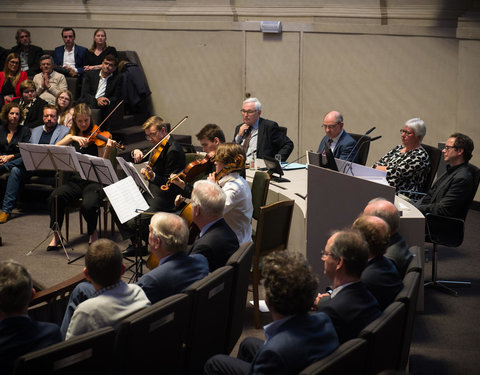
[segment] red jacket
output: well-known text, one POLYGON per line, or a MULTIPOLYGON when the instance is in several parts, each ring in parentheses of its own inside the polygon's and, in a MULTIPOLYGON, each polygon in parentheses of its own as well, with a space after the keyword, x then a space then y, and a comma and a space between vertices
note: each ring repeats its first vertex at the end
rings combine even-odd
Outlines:
MULTIPOLYGON (((20 97, 20 83, 23 81, 28 79, 27 74, 26 72, 22 71, 20 75, 20 78, 15 87, 15 96, 12 100, 20 97)), ((4 72, 0 72, 0 90, 3 86, 5 81, 5 74, 4 72)))

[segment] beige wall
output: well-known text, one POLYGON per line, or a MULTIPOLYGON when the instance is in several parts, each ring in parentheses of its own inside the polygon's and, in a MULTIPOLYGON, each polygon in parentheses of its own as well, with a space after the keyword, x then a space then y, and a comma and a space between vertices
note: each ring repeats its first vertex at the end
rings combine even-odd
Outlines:
POLYGON ((233 137, 233 127, 241 121, 239 109, 246 93, 259 97, 263 104, 263 115, 286 127, 296 146, 291 160, 303 154, 306 149, 316 149, 322 136, 320 125, 324 113, 334 108, 344 113, 347 130, 360 133, 373 126, 378 127, 372 135, 383 135, 371 147, 369 163, 373 162, 399 142, 398 130, 408 118, 419 116, 427 122, 426 143, 434 145, 454 131, 461 131, 471 135, 477 145, 473 162, 480 166, 480 133, 478 129, 480 73, 480 29, 477 13, 478 1, 354 1, 297 1, 293 7, 291 1, 216 0, 204 1, 118 1, 111 7, 112 2, 104 0, 90 1, 23 1, 21 7, 9 1, 0 0, 0 46, 12 47, 16 28, 26 26, 31 30, 34 43, 50 50, 61 43, 60 28, 66 25, 76 27, 78 44, 90 46, 93 30, 98 27, 107 28, 109 42, 120 50, 132 49, 137 51, 147 74, 156 113, 173 123, 187 115, 191 116, 179 132, 194 134, 205 123, 214 122, 223 127, 229 140, 233 137), (278 35, 266 35, 259 31, 259 20, 282 20, 284 33, 278 35))

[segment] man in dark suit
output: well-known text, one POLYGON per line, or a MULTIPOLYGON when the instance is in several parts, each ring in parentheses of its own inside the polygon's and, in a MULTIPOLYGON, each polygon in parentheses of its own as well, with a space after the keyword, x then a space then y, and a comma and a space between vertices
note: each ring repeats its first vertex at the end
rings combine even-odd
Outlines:
POLYGON ((337 111, 332 111, 327 113, 323 121, 323 127, 326 134, 320 143, 317 152, 324 154, 325 142, 329 145, 332 150, 334 157, 340 159, 349 161, 358 162, 357 150, 355 146, 356 142, 343 128, 344 127, 343 116, 337 111))
POLYGON ((12 374, 15 360, 22 355, 57 343, 61 341, 61 336, 59 328, 56 324, 34 321, 29 317, 27 312, 29 304, 35 293, 31 276, 23 266, 13 261, 2 261, 0 264, 0 361, 2 368, 2 374, 12 374))
POLYGON ((22 109, 24 117, 21 125, 31 128, 34 128, 42 124, 43 124, 43 109, 47 104, 47 102, 37 96, 36 91, 36 86, 32 80, 25 80, 20 85, 20 89, 21 97, 13 101, 18 102, 22 109))
POLYGON ((314 298, 318 283, 308 263, 301 254, 285 251, 277 251, 263 259, 263 271, 266 302, 272 314, 273 322, 265 327, 266 342, 257 338, 247 338, 241 343, 237 359, 223 355, 216 355, 209 359, 205 365, 204 370, 205 375, 230 374, 296 375, 313 362, 318 361, 332 352, 339 346, 338 339, 331 321, 326 314, 322 313, 309 314, 314 298))
POLYGON ((61 35, 64 42, 64 46, 59 46, 55 48, 53 57, 55 66, 55 70, 67 76, 73 77, 80 76, 84 73, 85 57, 87 52, 87 48, 75 44, 75 32, 73 28, 68 27, 62 29, 61 35))
POLYGON ((408 266, 413 258, 413 254, 411 253, 404 237, 399 232, 399 226, 400 216, 397 209, 394 204, 382 198, 375 198, 368 203, 363 212, 364 215, 376 216, 384 220, 388 224, 390 231, 390 236, 388 242, 386 251, 384 255, 393 262, 401 278, 404 277, 408 266))
POLYGON ((234 142, 241 144, 244 147, 248 163, 253 160, 254 154, 261 159, 265 156, 273 157, 280 153, 282 161, 286 161, 288 157, 291 153, 294 147, 293 143, 280 129, 277 123, 260 117, 262 110, 262 106, 257 98, 248 98, 243 103, 241 112, 242 114, 243 123, 235 127, 235 135, 234 142))
POLYGON ((223 218, 223 214, 226 198, 225 194, 218 184, 205 180, 195 182, 191 197, 193 204, 193 221, 201 231, 198 238, 194 241, 189 251, 192 254, 202 254, 207 258, 211 272, 220 267, 224 266, 229 258, 239 248, 239 243, 236 235, 223 218))
POLYGON ((315 302, 318 311, 325 312, 333 322, 339 339, 340 344, 358 336, 361 330, 380 315, 381 311, 377 301, 372 294, 360 280, 361 275, 367 264, 368 258, 368 246, 359 232, 355 230, 343 230, 335 233, 330 237, 322 254, 322 258, 324 262, 324 272, 332 281, 333 290, 329 293, 319 294, 315 302))
POLYGON ((36 74, 40 72, 40 58, 43 54, 43 49, 40 47, 31 44, 31 38, 29 30, 22 28, 17 30, 16 35, 17 46, 12 47, 11 51, 19 55, 21 60, 22 71, 26 71, 30 80, 36 74))
POLYGON ((461 219, 465 219, 471 202, 475 193, 474 178, 468 164, 469 160, 471 159, 474 146, 472 139, 466 135, 459 133, 454 133, 448 139, 445 144, 443 151, 444 159, 447 164, 447 169, 445 173, 438 178, 427 194, 419 201, 415 205, 423 214, 430 213, 438 215, 453 217, 461 219))
POLYGON ((376 298, 382 310, 392 303, 397 295, 403 287, 403 283, 397 270, 393 263, 387 258, 384 255, 387 246, 389 235, 389 231, 388 224, 382 219, 378 217, 365 215, 358 218, 354 223, 352 228, 359 230, 363 235, 368 244, 369 258, 367 266, 362 273, 361 280, 376 298))

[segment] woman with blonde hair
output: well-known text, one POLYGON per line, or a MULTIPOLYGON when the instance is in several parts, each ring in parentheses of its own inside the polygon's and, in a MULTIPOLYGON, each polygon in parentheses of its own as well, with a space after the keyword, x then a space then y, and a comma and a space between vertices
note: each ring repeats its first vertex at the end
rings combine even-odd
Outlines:
POLYGON ((11 53, 6 57, 4 68, 2 72, 0 72, 0 105, 2 105, 11 102, 12 100, 20 97, 20 83, 28 79, 27 73, 21 70, 21 61, 19 55, 15 53, 11 53))
POLYGON ((85 71, 92 70, 96 70, 101 68, 101 65, 104 59, 108 55, 112 55, 118 58, 118 54, 114 46, 107 46, 106 39, 107 39, 105 29, 97 29, 94 33, 93 42, 92 46, 87 52, 85 56, 85 64, 84 69, 85 71))
POLYGON ((57 109, 58 119, 58 123, 67 127, 70 128, 72 127, 72 121, 74 109, 73 102, 73 97, 72 93, 68 90, 62 90, 56 97, 55 105, 57 109))

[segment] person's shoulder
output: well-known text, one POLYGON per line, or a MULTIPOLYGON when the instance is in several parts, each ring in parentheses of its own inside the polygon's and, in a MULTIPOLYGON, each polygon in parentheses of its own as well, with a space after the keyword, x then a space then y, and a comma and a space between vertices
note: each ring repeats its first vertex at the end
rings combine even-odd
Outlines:
POLYGON ((259 120, 259 128, 260 126, 260 125, 268 127, 278 127, 278 123, 272 120, 267 119, 260 117, 259 120))
POLYGON ((30 45, 30 49, 34 52, 43 52, 43 48, 35 45, 30 45))
POLYGON ((75 48, 78 49, 79 52, 83 54, 86 54, 87 50, 88 52, 88 48, 86 48, 86 47, 75 44, 75 48))

